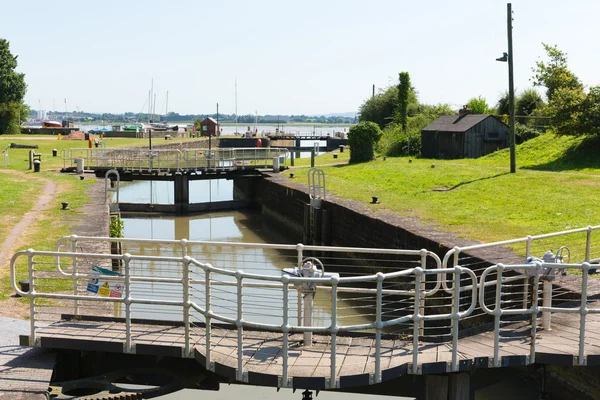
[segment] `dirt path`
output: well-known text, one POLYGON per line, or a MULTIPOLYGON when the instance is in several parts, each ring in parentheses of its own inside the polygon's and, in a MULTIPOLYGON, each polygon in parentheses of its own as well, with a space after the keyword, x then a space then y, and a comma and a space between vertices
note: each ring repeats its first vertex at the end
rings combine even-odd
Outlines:
MULTIPOLYGON (((34 224, 41 214, 47 209, 49 204, 55 197, 57 186, 52 180, 46 179, 40 194, 32 209, 24 215, 18 223, 11 229, 3 243, 0 246, 0 279, 9 273, 9 269, 10 259, 18 247, 21 247, 21 240, 28 227, 34 224)), ((28 305, 11 299, 0 306, 0 315, 4 316, 19 317, 27 315, 28 305)), ((6 170, 1 173, 8 173, 16 175, 24 175, 24 173, 12 170, 6 170)))

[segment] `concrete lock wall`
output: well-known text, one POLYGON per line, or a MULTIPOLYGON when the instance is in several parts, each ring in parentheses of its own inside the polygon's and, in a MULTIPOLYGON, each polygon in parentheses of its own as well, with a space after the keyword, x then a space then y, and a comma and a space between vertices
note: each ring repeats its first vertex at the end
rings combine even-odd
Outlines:
MULTIPOLYGON (((449 233, 437 231, 433 228, 415 225, 414 220, 389 213, 376 213, 359 202, 344 199, 330 198, 322 203, 323 210, 317 223, 322 226, 322 232, 316 237, 307 236, 305 225, 306 209, 309 199, 307 186, 296 183, 279 174, 265 174, 264 179, 243 181, 236 179, 234 185, 234 199, 253 199, 255 205, 260 208, 265 222, 280 232, 285 232, 287 242, 339 246, 377 248, 414 249, 425 249, 435 252, 441 259, 453 246, 466 246, 476 242, 457 238, 449 233)), ((480 267, 516 257, 510 249, 487 249, 478 253, 463 253, 461 257, 470 257, 470 263, 481 263, 480 267)), ((464 334, 479 329, 493 320, 489 317, 476 309, 473 317, 461 322, 460 329, 464 334)), ((444 305, 437 311, 450 312, 447 301, 441 300, 431 300, 431 306, 444 305)), ((298 177, 296 182, 306 183, 306 177, 298 177)), ((450 333, 447 329, 436 333, 441 335, 450 333)), ((364 272, 371 273, 375 270, 364 272)))

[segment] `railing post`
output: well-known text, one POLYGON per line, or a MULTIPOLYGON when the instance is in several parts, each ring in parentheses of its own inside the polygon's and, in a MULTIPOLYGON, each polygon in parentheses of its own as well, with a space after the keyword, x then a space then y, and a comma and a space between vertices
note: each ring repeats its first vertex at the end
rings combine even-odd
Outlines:
POLYGON ((587 291, 589 271, 590 267, 589 263, 585 262, 582 265, 583 272, 582 279, 581 297, 580 306, 580 312, 579 345, 578 364, 581 366, 586 365, 585 354, 585 340, 586 318, 588 313, 587 304, 587 291))
POLYGON ((381 336, 383 327, 382 316, 382 294, 383 282, 386 276, 381 272, 376 273, 377 285, 376 313, 376 345, 375 368, 375 375, 374 379, 376 383, 380 383, 382 379, 381 372, 381 336))
MULTIPOLYGON (((312 326, 312 312, 313 306, 314 292, 308 292, 304 294, 304 317, 303 324, 305 327, 312 326)), ((313 345, 312 336, 312 332, 306 331, 304 333, 304 346, 308 347, 313 345)))
MULTIPOLYGON (((426 298, 425 294, 426 292, 426 279, 422 279, 419 290, 421 291, 419 309, 419 315, 425 316, 425 312, 426 298)), ((427 249, 421 249, 420 253, 421 263, 421 268, 424 270, 428 269, 427 268, 426 260, 427 256, 427 249)), ((424 336, 424 328, 425 322, 423 318, 419 323, 419 336, 422 337, 424 336)))
POLYGON ((530 363, 535 363, 536 342, 537 334, 537 317, 539 313, 539 277, 541 270, 541 265, 536 262, 536 266, 532 291, 532 303, 531 308, 532 312, 531 321, 531 328, 530 351, 530 363))
POLYGON ((205 338, 205 352, 206 364, 205 368, 210 371, 212 371, 211 364, 211 312, 212 314, 211 305, 211 271, 207 268, 204 269, 205 275, 205 314, 205 331, 206 329, 205 338))
MULTIPOLYGON (((523 301, 522 308, 526 310, 528 306, 529 288, 530 279, 527 275, 524 279, 523 301)), ((531 253, 531 244, 532 240, 533 240, 531 236, 527 236, 526 249, 526 258, 530 257, 531 253)))
POLYGON ((289 321, 289 283, 290 277, 287 275, 283 275, 281 279, 283 284, 283 311, 282 328, 283 342, 282 346, 283 360, 283 366, 281 387, 288 387, 288 368, 289 354, 288 350, 289 344, 289 332, 290 328, 289 321))
POLYGON ((184 347, 184 357, 189 357, 191 352, 190 339, 190 281, 189 270, 190 258, 184 255, 183 262, 183 275, 182 279, 183 293, 183 312, 184 334, 184 338, 185 342, 184 347))
POLYGON ((593 229, 591 226, 588 226, 586 236, 586 244, 585 261, 588 262, 589 262, 591 253, 591 236, 593 229))
MULTIPOLYGON (((297 308, 298 326, 302 326, 302 295, 301 291, 298 287, 297 290, 297 299, 298 301, 297 308)), ((297 251, 297 267, 298 271, 300 271, 302 267, 303 253, 303 244, 299 243, 296 247, 297 251)))
POLYGON ((243 337, 243 271, 239 270, 235 274, 237 281, 237 316, 236 325, 238 332, 238 337, 237 356, 238 360, 237 377, 237 381, 243 381, 243 337))
MULTIPOLYGON (((460 279, 462 271, 462 267, 456 266, 454 268, 454 290, 453 297, 452 328, 452 371, 454 372, 458 371, 459 367, 458 354, 458 345, 459 323, 460 301, 460 279)), ((473 285, 477 284, 473 281, 473 285)))
POLYGON ((337 296, 339 280, 339 276, 331 276, 332 295, 331 322, 330 332, 331 340, 331 346, 330 373, 330 388, 336 388, 337 386, 336 362, 337 350, 337 334, 338 330, 337 321, 337 296))
POLYGON ((494 313, 494 353, 493 357, 494 367, 500 367, 499 352, 500 328, 500 321, 502 313, 501 306, 502 282, 502 277, 504 268, 505 268, 503 264, 497 264, 496 291, 496 299, 494 313))
POLYGON ((36 313, 35 304, 35 279, 33 258, 34 250, 29 248, 27 252, 28 256, 28 268, 30 288, 29 287, 30 313, 30 346, 36 346, 37 339, 36 341, 35 317, 36 313))
POLYGON ((423 270, 419 267, 414 269, 415 279, 415 295, 414 302, 413 327, 413 346, 412 369, 412 373, 417 375, 418 371, 418 363, 419 341, 419 327, 420 321, 422 317, 419 313, 420 297, 420 290, 421 282, 423 274, 423 270))
POLYGON ((123 255, 125 274, 125 303, 126 311, 125 316, 126 330, 126 334, 125 353, 133 353, 133 347, 131 335, 131 287, 130 264, 130 255, 131 254, 127 253, 123 255))
POLYGON ((544 310, 542 314, 542 328, 549 331, 551 330, 551 312, 545 308, 552 308, 552 282, 548 280, 544 279, 543 282, 543 306, 544 310))
MULTIPOLYGON (((78 279, 77 277, 78 273, 77 256, 73 256, 73 293, 75 296, 78 295, 78 279)), ((75 253, 77 252, 77 236, 73 235, 72 238, 72 252, 75 253)), ((79 304, 78 300, 74 300, 74 315, 79 315, 79 304)))

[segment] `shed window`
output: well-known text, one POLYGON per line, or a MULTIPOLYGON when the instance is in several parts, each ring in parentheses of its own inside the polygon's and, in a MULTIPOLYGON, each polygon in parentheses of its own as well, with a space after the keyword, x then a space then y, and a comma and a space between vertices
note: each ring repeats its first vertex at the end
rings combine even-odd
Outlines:
POLYGON ((488 137, 491 138, 497 138, 499 137, 499 133, 497 132, 488 132, 488 137))

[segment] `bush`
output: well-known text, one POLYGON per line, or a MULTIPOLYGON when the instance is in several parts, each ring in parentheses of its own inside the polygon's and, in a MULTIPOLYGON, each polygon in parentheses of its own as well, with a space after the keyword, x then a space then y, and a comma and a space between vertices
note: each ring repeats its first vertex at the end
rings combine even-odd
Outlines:
POLYGON ((8 102, 6 103, 0 103, 0 134, 16 134, 20 133, 19 118, 21 111, 22 103, 14 102, 8 102))
POLYGON ((516 144, 520 144, 526 141, 534 138, 540 136, 541 132, 529 126, 517 123, 515 125, 515 140, 516 144))
POLYGON ((351 127, 348 136, 348 143, 350 147, 350 163, 370 162, 374 158, 373 145, 378 142, 382 135, 381 130, 377 124, 373 122, 362 122, 351 127))

